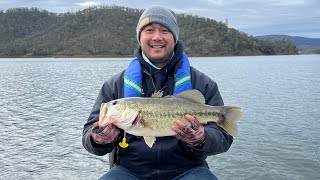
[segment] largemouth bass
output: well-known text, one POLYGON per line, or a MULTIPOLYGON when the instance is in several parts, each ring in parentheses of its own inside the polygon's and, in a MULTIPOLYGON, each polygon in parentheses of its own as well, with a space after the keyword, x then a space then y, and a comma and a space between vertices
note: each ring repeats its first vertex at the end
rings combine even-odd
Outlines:
POLYGON ((177 135, 171 128, 171 126, 176 124, 176 120, 181 119, 187 126, 191 125, 189 121, 185 119, 185 115, 188 114, 195 116, 200 123, 205 124, 209 122, 215 122, 228 133, 233 136, 237 136, 237 121, 241 115, 240 108, 233 106, 214 106, 206 105, 204 97, 198 90, 187 90, 175 96, 167 96, 163 97, 163 92, 158 92, 152 95, 152 97, 135 97, 116 99, 102 104, 100 109, 99 126, 102 127, 112 124, 122 129, 127 133, 137 136, 143 136, 146 143, 149 147, 152 147, 156 137, 170 136, 177 135))

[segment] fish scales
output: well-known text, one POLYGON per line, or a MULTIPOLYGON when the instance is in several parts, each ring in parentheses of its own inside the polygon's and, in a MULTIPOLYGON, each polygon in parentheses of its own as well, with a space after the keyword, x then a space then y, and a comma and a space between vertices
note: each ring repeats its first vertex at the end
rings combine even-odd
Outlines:
MULTIPOLYGON (((216 111, 213 111, 211 106, 204 105, 200 106, 194 103, 191 103, 187 101, 183 101, 177 98, 164 98, 166 100, 161 100, 162 98, 153 98, 145 100, 141 99, 138 100, 140 105, 140 110, 145 116, 152 117, 153 114, 155 119, 156 118, 164 118, 168 117, 172 121, 172 117, 181 119, 185 119, 184 118, 186 114, 191 114, 195 116, 199 116, 200 119, 206 118, 214 116, 221 118, 222 114, 221 109, 217 109, 216 111)), ((174 121, 176 120, 175 118, 174 121)))
POLYGON ((170 135, 174 135, 174 133, 171 129, 171 126, 175 124, 176 120, 180 119, 186 124, 190 127, 190 123, 185 119, 185 115, 188 114, 194 115, 200 122, 204 124, 213 119, 219 120, 221 116, 220 109, 213 111, 212 106, 208 106, 203 104, 199 105, 189 101, 179 98, 171 97, 173 98, 133 98, 131 102, 135 103, 130 105, 136 106, 137 110, 142 114, 141 124, 143 125, 142 129, 135 129, 141 132, 151 133, 154 132, 157 136, 164 135, 168 136, 170 135), (153 131, 157 130, 157 132, 153 131))
MULTIPOLYGON (((226 130, 231 136, 236 136, 237 132, 237 121, 240 117, 241 113, 239 107, 231 106, 212 106, 204 104, 204 97, 198 90, 191 90, 189 91, 184 91, 176 96, 143 98, 139 97, 118 99, 107 103, 107 105, 102 105, 100 112, 105 112, 107 113, 100 115, 105 117, 100 118, 99 125, 103 127, 108 124, 113 124, 126 131, 126 132, 137 136, 152 137, 151 140, 155 137, 171 136, 176 134, 171 128, 171 126, 176 124, 176 120, 180 119, 188 126, 190 126, 189 121, 185 119, 185 115, 190 114, 196 117, 199 122, 203 124, 210 122, 216 122, 218 126, 226 130)), ((149 145, 147 142, 149 138, 145 138, 146 143, 149 145)))

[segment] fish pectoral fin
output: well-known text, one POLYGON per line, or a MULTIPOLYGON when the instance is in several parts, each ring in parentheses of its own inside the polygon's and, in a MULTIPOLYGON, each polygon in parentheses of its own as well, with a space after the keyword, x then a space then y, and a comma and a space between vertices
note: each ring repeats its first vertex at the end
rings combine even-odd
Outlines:
POLYGON ((154 136, 143 136, 145 143, 151 148, 153 145, 156 139, 154 136))

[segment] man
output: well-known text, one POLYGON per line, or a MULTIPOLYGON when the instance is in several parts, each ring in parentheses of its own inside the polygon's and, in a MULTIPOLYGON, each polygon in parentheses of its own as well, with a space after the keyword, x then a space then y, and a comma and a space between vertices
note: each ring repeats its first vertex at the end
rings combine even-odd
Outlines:
POLYGON ((204 74, 189 65, 188 57, 184 54, 182 44, 178 41, 179 31, 175 13, 170 10, 160 7, 153 7, 144 11, 140 18, 136 29, 138 42, 140 46, 135 52, 136 58, 131 62, 126 70, 116 75, 104 83, 87 122, 84 126, 83 137, 83 144, 86 150, 96 155, 104 155, 116 149, 116 153, 115 166, 99 179, 187 179, 217 179, 215 175, 209 170, 206 160, 207 156, 225 152, 229 149, 234 139, 226 132, 214 123, 210 123, 205 125, 201 125, 196 118, 190 115, 186 115, 186 119, 190 121, 193 126, 187 127, 182 121, 177 120, 176 124, 171 127, 177 134, 176 136, 164 137, 159 137, 151 149, 146 145, 143 138, 128 134, 126 136, 129 147, 120 147, 119 144, 124 135, 123 131, 114 126, 107 126, 101 132, 95 130, 98 126, 100 107, 101 104, 118 98, 139 96, 144 97, 149 97, 155 92, 160 90, 164 92, 164 95, 175 95, 183 91, 191 89, 197 89, 204 95, 206 104, 217 106, 222 106, 223 102, 216 83, 204 74))

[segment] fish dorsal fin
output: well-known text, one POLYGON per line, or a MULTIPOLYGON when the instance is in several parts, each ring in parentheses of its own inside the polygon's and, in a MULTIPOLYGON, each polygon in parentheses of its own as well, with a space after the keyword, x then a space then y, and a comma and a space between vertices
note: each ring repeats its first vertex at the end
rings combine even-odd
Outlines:
POLYGON ((143 136, 145 142, 148 146, 149 147, 151 148, 155 142, 155 140, 156 140, 154 136, 143 136))
POLYGON ((193 89, 194 90, 190 90, 184 91, 176 95, 176 97, 186 99, 192 102, 200 104, 205 104, 205 99, 203 95, 200 91, 193 89))
POLYGON ((163 91, 157 91, 159 92, 154 92, 151 97, 154 98, 159 98, 163 97, 163 91))

